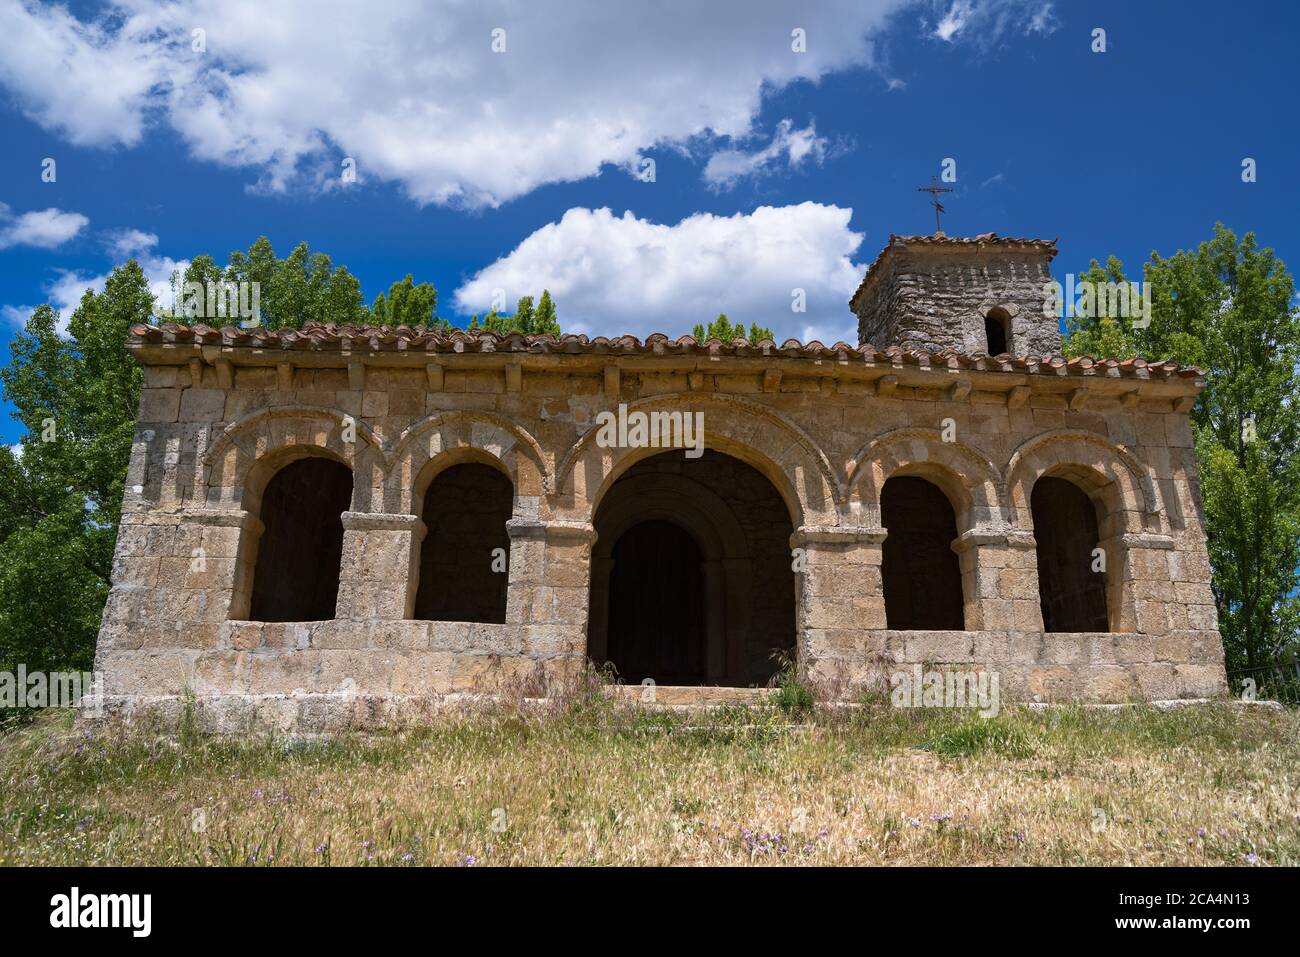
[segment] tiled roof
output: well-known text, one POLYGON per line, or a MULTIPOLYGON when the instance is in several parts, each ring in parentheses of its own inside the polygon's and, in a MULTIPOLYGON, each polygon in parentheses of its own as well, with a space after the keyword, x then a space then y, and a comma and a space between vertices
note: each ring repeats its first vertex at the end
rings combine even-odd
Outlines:
POLYGON ((912 351, 893 346, 880 350, 868 343, 852 346, 842 342, 827 346, 815 340, 805 344, 791 338, 780 344, 768 339, 755 343, 740 338, 727 343, 714 338, 702 343, 687 334, 674 339, 654 332, 643 341, 631 335, 612 338, 567 334, 561 336, 434 329, 423 327, 350 326, 307 322, 301 330, 256 328, 136 324, 130 330, 127 345, 212 346, 292 352, 412 353, 438 354, 491 353, 622 356, 678 356, 816 359, 907 366, 1056 375, 1113 375, 1144 378, 1198 378, 1203 371, 1173 362, 1057 357, 991 357, 981 354, 912 351))
POLYGON ((849 301, 851 309, 862 291, 866 288, 891 249, 913 246, 972 248, 1000 247, 1006 248, 1038 249, 1050 252, 1049 260, 1056 255, 1056 240, 1008 237, 1000 237, 993 231, 973 237, 949 237, 942 234, 908 236, 891 234, 889 240, 868 268, 861 283, 849 301))

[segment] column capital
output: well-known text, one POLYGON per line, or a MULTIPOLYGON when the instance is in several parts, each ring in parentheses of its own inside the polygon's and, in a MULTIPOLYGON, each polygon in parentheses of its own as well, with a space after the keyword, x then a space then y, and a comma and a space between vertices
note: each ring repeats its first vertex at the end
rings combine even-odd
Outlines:
POLYGON ((410 531, 422 537, 427 531, 425 524, 418 516, 406 513, 389 513, 344 511, 340 517, 345 530, 371 530, 410 531))
POLYGON ((881 544, 888 534, 886 528, 871 526, 816 526, 802 525, 790 535, 790 547, 797 547, 807 544, 881 544))
POLYGON ((581 522, 554 521, 550 522, 523 520, 513 518, 506 522, 507 532, 511 539, 543 539, 547 541, 564 541, 591 544, 595 542, 597 535, 591 523, 581 522))

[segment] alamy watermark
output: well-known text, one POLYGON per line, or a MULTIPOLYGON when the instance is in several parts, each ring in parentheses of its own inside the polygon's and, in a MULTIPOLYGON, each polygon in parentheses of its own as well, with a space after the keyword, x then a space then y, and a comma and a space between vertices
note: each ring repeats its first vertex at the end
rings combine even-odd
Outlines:
POLYGON ((980 716, 986 718, 996 717, 1000 710, 1000 674, 994 671, 932 670, 926 671, 921 664, 916 664, 911 671, 901 671, 890 675, 891 703, 895 708, 967 708, 978 709, 980 716))
POLYGON ((704 412, 660 411, 649 412, 639 411, 629 412, 625 403, 620 403, 616 412, 606 410, 596 414, 595 419, 597 428, 596 445, 602 448, 684 448, 686 459, 698 459, 704 454, 704 412))
POLYGON ((182 318, 188 320, 239 319, 241 327, 252 328, 261 325, 260 306, 260 281, 209 280, 205 283, 192 281, 183 283, 172 305, 155 307, 154 315, 162 319, 182 318))
POLYGON ((33 709, 56 708, 74 708, 99 717, 103 713, 103 674, 99 672, 50 672, 36 671, 28 672, 25 665, 19 664, 16 672, 0 671, 0 709, 29 708, 33 709))
POLYGON ((1085 279, 1077 279, 1073 273, 1067 273, 1065 286, 1054 279, 1044 284, 1043 316, 1056 317, 1062 315, 1063 308, 1065 318, 1129 318, 1132 328, 1143 329, 1151 324, 1151 294, 1149 282, 1097 282, 1085 279))

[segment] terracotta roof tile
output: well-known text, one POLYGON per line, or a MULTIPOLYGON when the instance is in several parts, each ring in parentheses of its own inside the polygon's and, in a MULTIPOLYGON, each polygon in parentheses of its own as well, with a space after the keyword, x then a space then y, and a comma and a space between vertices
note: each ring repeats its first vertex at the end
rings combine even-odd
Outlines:
POLYGON ((506 353, 588 355, 631 355, 768 357, 775 359, 818 359, 1029 374, 1097 375, 1100 369, 1130 378, 1196 378, 1205 375, 1201 369, 1166 361, 1049 357, 1003 356, 905 350, 895 345, 879 350, 869 343, 852 346, 841 341, 829 346, 815 340, 805 344, 790 338, 779 345, 769 339, 755 343, 739 338, 727 343, 713 338, 701 344, 688 334, 672 339, 662 333, 653 333, 643 342, 630 334, 613 338, 568 334, 562 336, 435 329, 402 326, 394 327, 337 325, 309 322, 300 330, 256 328, 136 324, 130 328, 127 345, 216 346, 239 349, 333 352, 478 353, 506 353))

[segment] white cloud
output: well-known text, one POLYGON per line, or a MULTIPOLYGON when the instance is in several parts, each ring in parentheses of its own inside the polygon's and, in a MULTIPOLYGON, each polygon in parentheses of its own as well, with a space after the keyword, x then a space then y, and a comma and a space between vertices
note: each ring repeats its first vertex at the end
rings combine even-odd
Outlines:
POLYGON ((933 36, 946 42, 952 42, 957 35, 964 29, 974 13, 973 4, 968 0, 954 0, 946 14, 941 18, 934 31, 933 36))
POLYGON ((731 149, 717 152, 710 157, 703 174, 705 181, 712 186, 723 189, 733 187, 738 180, 746 176, 758 176, 771 171, 783 161, 788 169, 795 169, 808 159, 820 165, 826 154, 829 141, 816 135, 815 126, 811 121, 805 129, 794 129, 791 119, 783 119, 779 123, 772 139, 767 146, 752 152, 731 149))
POLYGON ((874 66, 876 40, 896 11, 924 0, 826 0, 796 8, 781 0, 673 0, 637 5, 584 0, 555 4, 493 0, 476 3, 411 0, 366 4, 329 0, 178 0, 115 0, 94 22, 78 19, 62 7, 0 0, 0 82, 27 116, 79 144, 134 146, 151 123, 169 127, 197 158, 254 170, 263 189, 280 190, 299 183, 338 189, 343 158, 354 158, 359 181, 397 181, 416 201, 492 207, 544 185, 596 176, 606 164, 631 168, 645 152, 718 137, 742 138, 750 133, 765 94, 844 69, 874 66), (793 29, 806 31, 806 53, 791 50, 793 29), (506 52, 492 52, 492 32, 503 28, 506 52))
POLYGON ((519 296, 551 290, 564 331, 611 336, 632 333, 643 338, 655 330, 675 337, 725 311, 732 321, 769 325, 779 340, 789 338, 856 341, 856 322, 846 304, 866 268, 851 261, 863 238, 848 227, 853 210, 809 202, 783 207, 759 207, 751 213, 723 216, 699 212, 674 225, 653 223, 627 212, 618 218, 608 209, 570 208, 559 222, 540 227, 508 254, 479 272, 456 291, 453 302, 462 313, 485 313, 499 288, 511 306, 519 296), (807 312, 797 313, 791 309, 794 289, 806 290, 807 312))
MULTIPOLYGON (((59 312, 58 330, 61 335, 66 333, 68 321, 88 289, 97 293, 103 290, 108 274, 84 274, 69 270, 57 270, 55 278, 44 286, 45 302, 59 312)), ((159 305, 165 307, 172 303, 171 277, 174 270, 183 273, 189 264, 189 260, 174 260, 167 256, 150 255, 139 257, 139 264, 159 305)), ((5 305, 0 308, 0 315, 6 322, 19 327, 25 324, 36 307, 24 305, 5 305)))
POLYGON ((1044 3, 1039 9, 1034 12, 1026 29, 1027 33, 1049 34, 1055 31, 1059 26, 1059 22, 1054 16, 1052 3, 1044 3))
POLYGON ((155 234, 132 228, 111 231, 106 237, 105 241, 111 253, 119 260, 126 260, 134 257, 138 257, 152 249, 158 244, 159 237, 155 234))
POLYGON ((0 203, 0 249, 23 245, 46 249, 53 249, 74 238, 90 222, 87 217, 79 213, 67 212, 54 208, 28 212, 15 216, 6 204, 0 203))
POLYGON ((932 5, 941 10, 947 8, 932 29, 927 20, 922 19, 922 31, 929 36, 953 45, 964 40, 982 51, 990 48, 1008 33, 1045 36, 1054 32, 1060 25, 1053 12, 1053 3, 1040 0, 953 0, 931 0, 932 5))

